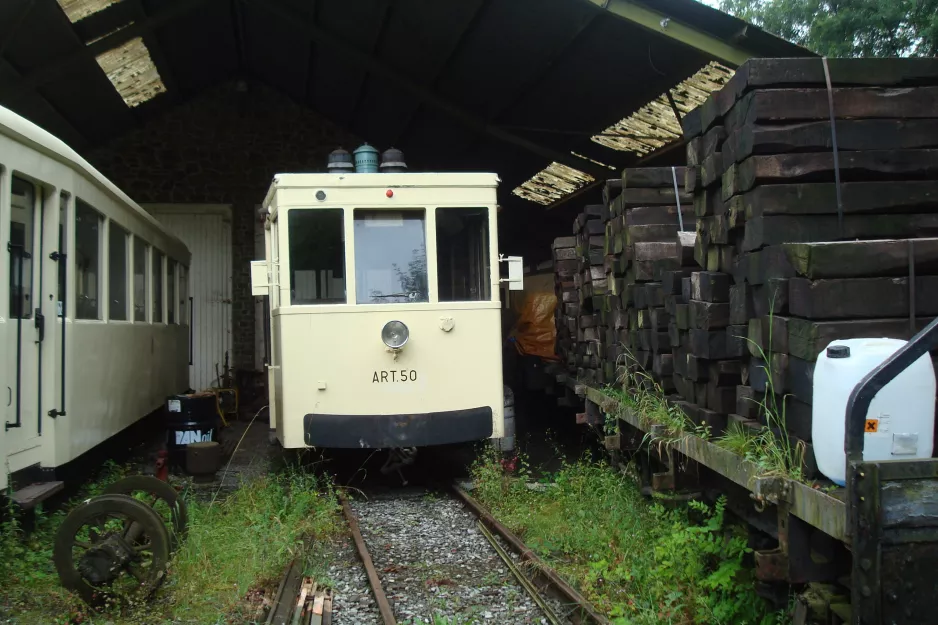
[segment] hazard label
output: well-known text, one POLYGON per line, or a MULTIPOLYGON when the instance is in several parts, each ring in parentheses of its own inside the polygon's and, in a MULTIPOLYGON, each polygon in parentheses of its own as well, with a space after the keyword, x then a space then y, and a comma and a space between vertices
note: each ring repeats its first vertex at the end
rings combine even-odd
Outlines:
POLYGON ((878 432, 879 426, 879 419, 867 419, 865 422, 865 433, 873 433, 878 432))

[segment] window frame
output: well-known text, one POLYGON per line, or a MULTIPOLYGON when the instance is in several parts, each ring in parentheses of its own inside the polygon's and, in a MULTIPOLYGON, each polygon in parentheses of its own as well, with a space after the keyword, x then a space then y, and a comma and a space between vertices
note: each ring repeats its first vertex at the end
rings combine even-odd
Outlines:
POLYGON ((304 207, 296 206, 286 211, 286 227, 282 229, 276 228, 276 220, 273 225, 278 234, 274 236, 273 246, 275 255, 279 254, 281 243, 286 247, 285 262, 281 264, 283 273, 281 282, 282 296, 279 301, 282 306, 284 298, 289 306, 307 306, 312 307, 335 306, 346 306, 352 303, 354 296, 349 285, 355 278, 349 274, 349 254, 348 215, 352 212, 344 207, 331 206, 317 207, 304 207), (339 211, 340 217, 342 240, 343 277, 345 296, 343 301, 303 302, 295 303, 293 293, 293 278, 295 271, 293 266, 290 241, 293 235, 293 226, 290 222, 292 214, 307 211, 339 211), (276 236, 283 236, 285 240, 280 242, 276 242, 276 236))
POLYGON ((494 285, 493 275, 498 269, 497 264, 493 264, 492 255, 492 212, 489 206, 483 205, 470 206, 472 205, 461 206, 446 205, 433 207, 434 221, 434 235, 436 246, 435 260, 437 276, 438 302, 448 304, 457 304, 477 302, 488 302, 497 301, 498 294, 497 289, 494 285), (488 291, 487 297, 481 297, 477 299, 440 299, 439 287, 440 273, 440 257, 441 253, 439 236, 440 236, 438 216, 440 211, 464 211, 484 215, 485 219, 484 227, 482 230, 484 238, 483 245, 483 256, 479 257, 484 259, 482 270, 482 289, 488 291))
POLYGON ((132 265, 131 261, 132 251, 131 246, 132 236, 131 232, 112 219, 107 219, 107 244, 108 248, 107 261, 107 291, 108 297, 107 320, 122 323, 132 322, 133 307, 132 302, 132 265), (116 230, 123 234, 124 244, 124 310, 125 319, 114 319, 112 315, 112 273, 111 268, 112 257, 111 253, 112 233, 116 230))
POLYGON ((436 244, 435 239, 431 242, 429 232, 436 229, 435 211, 426 206, 408 206, 378 207, 363 205, 359 205, 347 211, 346 226, 346 238, 352 242, 346 247, 351 249, 350 258, 347 255, 347 265, 350 259, 351 273, 354 281, 354 289, 347 287, 352 294, 352 305, 359 306, 416 306, 437 303, 438 293, 436 271, 436 244), (424 255, 426 264, 427 296, 426 301, 412 302, 359 302, 357 277, 358 265, 356 256, 358 243, 355 228, 357 211, 371 212, 400 213, 422 213, 424 255))
POLYGON ((167 255, 154 245, 150 245, 150 292, 151 312, 150 319, 150 323, 157 324, 166 325, 166 291, 165 287, 166 277, 166 263, 167 255), (157 301, 157 271, 159 271, 159 303, 157 301), (155 318, 158 311, 160 315, 159 319, 155 318), (159 259, 159 266, 157 269, 156 262, 159 259))
POLYGON ((75 268, 73 275, 73 283, 70 290, 75 303, 74 318, 77 321, 87 322, 102 321, 106 319, 105 311, 106 281, 106 268, 105 257, 107 240, 106 236, 107 222, 105 215, 90 203, 76 196, 74 200, 75 205, 72 219, 74 248, 71 261, 75 268), (79 306, 79 270, 78 266, 79 244, 79 233, 78 222, 79 214, 85 209, 97 216, 98 221, 97 240, 97 271, 95 275, 96 291, 96 317, 81 316, 79 306))

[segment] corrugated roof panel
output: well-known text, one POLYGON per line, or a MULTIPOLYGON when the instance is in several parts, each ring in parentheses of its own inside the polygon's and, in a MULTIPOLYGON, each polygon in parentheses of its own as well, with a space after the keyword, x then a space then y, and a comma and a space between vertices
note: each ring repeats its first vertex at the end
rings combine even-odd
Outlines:
MULTIPOLYGON (((600 134, 592 137, 592 141, 611 149, 644 155, 664 146, 682 136, 682 130, 666 94, 662 94, 654 100, 643 106, 636 112, 606 129, 600 134)), ((679 111, 683 115, 701 105, 712 92, 720 89, 734 75, 734 70, 712 61, 690 77, 671 89, 671 94, 679 111)))
POLYGON ((142 39, 138 37, 96 57, 97 62, 115 88, 129 107, 135 107, 167 90, 159 74, 142 39))
POLYGON ((58 0, 59 4, 65 13, 69 20, 73 23, 77 22, 89 16, 99 12, 112 5, 120 2, 123 0, 58 0))
POLYGON ((587 185, 595 180, 592 176, 586 173, 556 162, 553 162, 543 170, 524 183, 513 190, 512 194, 543 205, 549 205, 587 185))

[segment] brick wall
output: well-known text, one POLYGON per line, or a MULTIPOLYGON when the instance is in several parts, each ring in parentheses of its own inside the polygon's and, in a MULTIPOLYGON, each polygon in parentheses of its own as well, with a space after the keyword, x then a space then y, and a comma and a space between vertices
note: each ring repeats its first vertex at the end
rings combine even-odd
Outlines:
POLYGON ((174 108, 146 125, 87 155, 88 160, 138 203, 198 203, 231 204, 233 208, 232 240, 232 320, 233 342, 232 366, 253 368, 254 334, 254 307, 250 292, 249 261, 254 258, 254 233, 255 206, 261 203, 274 175, 279 172, 324 171, 328 153, 340 144, 351 151, 362 142, 321 116, 275 91, 260 85, 251 85, 247 92, 239 92, 233 83, 226 83, 206 91, 196 98, 174 108))

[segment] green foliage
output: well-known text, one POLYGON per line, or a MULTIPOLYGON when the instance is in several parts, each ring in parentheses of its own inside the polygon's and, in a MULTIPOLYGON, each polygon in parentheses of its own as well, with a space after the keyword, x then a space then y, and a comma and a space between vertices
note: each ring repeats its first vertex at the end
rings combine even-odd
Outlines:
POLYGON ((938 0, 721 0, 719 8, 759 26, 783 38, 801 45, 820 54, 833 57, 935 56, 938 52, 938 0))
MULTIPOLYGON (((296 466, 250 480, 226 498, 213 503, 188 497, 189 528, 178 552, 173 556, 166 581, 148 605, 136 610, 94 613, 61 587, 52 562, 52 543, 66 511, 37 517, 35 530, 26 536, 12 514, 0 527, 0 610, 0 620, 25 624, 108 623, 112 625, 179 623, 210 624, 248 621, 249 615, 239 613, 247 592, 273 584, 306 536, 324 537, 337 530, 336 504, 331 485, 296 466)), ((111 465, 102 478, 90 485, 74 503, 93 495, 127 472, 111 465)))
POLYGON ((520 475, 507 475, 494 454, 481 455, 473 467, 474 493, 505 524, 524 538, 526 543, 618 625, 648 625, 661 623, 754 624, 766 625, 775 619, 764 602, 753 593, 753 580, 743 561, 748 550, 744 533, 725 524, 723 501, 713 507, 695 502, 689 510, 669 510, 645 500, 634 483, 601 464, 586 462, 564 463, 551 488, 528 489, 524 469, 520 475))

